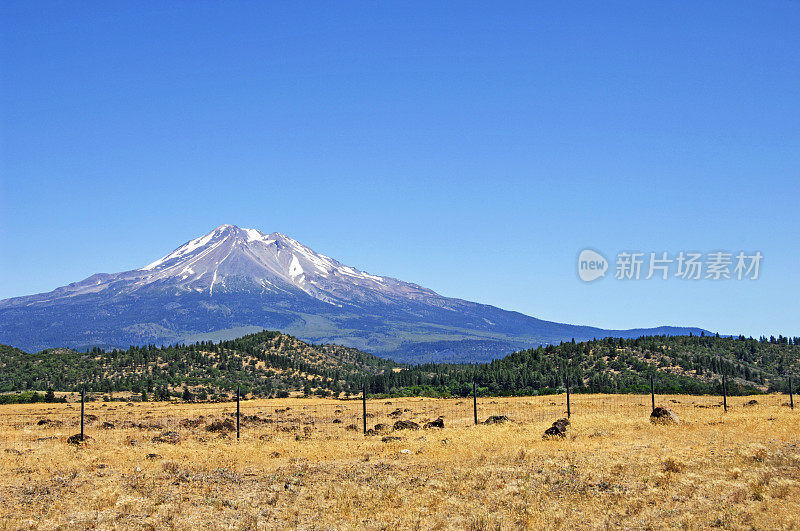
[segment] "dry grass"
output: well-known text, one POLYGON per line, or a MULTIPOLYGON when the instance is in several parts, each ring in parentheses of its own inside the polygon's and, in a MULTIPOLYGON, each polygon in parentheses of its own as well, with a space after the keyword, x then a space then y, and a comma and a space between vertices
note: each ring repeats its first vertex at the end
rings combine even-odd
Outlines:
POLYGON ((649 396, 573 396, 572 421, 565 439, 543 440, 543 431, 563 413, 564 396, 480 400, 480 417, 507 413, 514 423, 473 426, 470 400, 395 399, 369 402, 369 425, 396 420, 388 414, 400 409, 396 417, 421 422, 445 415, 445 429, 394 432, 402 440, 383 443, 380 436, 366 437, 346 426, 359 422, 360 402, 288 399, 248 401, 242 403, 242 414, 259 416, 243 423, 242 439, 205 429, 234 409, 233 404, 88 404, 86 411, 99 417, 86 426, 91 440, 77 448, 64 440, 77 431, 77 404, 7 406, 0 408, 0 529, 51 528, 170 528, 430 529, 691 528, 800 529, 800 413, 783 406, 785 396, 758 397, 759 405, 744 407, 745 398, 731 398, 729 414, 722 413, 717 397, 659 397, 659 403, 672 407, 682 419, 679 426, 655 426, 648 423, 649 396), (176 431, 182 439, 178 444, 152 442, 163 431, 176 431), (63 424, 36 424, 41 419, 61 420, 63 424), (114 428, 101 429, 102 422, 113 422, 114 428))

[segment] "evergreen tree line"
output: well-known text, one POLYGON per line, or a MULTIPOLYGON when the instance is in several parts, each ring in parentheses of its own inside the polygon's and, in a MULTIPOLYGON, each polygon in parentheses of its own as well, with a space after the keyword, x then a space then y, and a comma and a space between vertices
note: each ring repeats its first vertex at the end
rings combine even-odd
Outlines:
POLYGON ((332 345, 311 345, 277 332, 262 332, 227 341, 171 346, 148 345, 108 350, 95 348, 82 352, 65 349, 50 349, 33 354, 0 344, 0 393, 24 393, 3 400, 45 400, 41 394, 34 398, 33 391, 52 390, 77 392, 82 388, 97 394, 134 393, 142 399, 164 400, 177 397, 189 400, 204 400, 230 397, 238 385, 244 394, 259 397, 282 397, 298 391, 306 395, 345 397, 360 394, 365 385, 369 395, 392 396, 466 396, 472 393, 473 381, 481 395, 529 395, 561 392, 568 384, 573 392, 598 393, 647 393, 653 377, 660 393, 720 394, 722 376, 729 378, 728 393, 788 392, 790 375, 799 373, 800 338, 775 337, 759 338, 704 336, 650 336, 633 339, 609 338, 542 346, 523 350, 485 364, 448 364, 400 365, 354 349, 332 345))

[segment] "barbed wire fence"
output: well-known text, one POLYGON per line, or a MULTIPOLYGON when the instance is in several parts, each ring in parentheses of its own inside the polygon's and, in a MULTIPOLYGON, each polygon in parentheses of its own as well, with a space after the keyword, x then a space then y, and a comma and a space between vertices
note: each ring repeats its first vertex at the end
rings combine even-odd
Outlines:
MULTIPOLYGON (((226 402, 186 402, 86 401, 87 394, 81 389, 81 402, 39 404, 34 410, 3 413, 6 423, 26 434, 27 444, 39 444, 54 440, 78 443, 107 430, 130 430, 139 437, 157 442, 175 442, 189 432, 200 438, 258 439, 267 441, 279 437, 292 437, 296 439, 385 436, 400 430, 463 428, 477 425, 510 423, 542 430, 560 418, 575 419, 616 415, 628 418, 645 418, 657 407, 670 408, 682 417, 697 409, 717 410, 724 416, 732 407, 740 412, 759 403, 794 410, 793 379, 789 378, 788 394, 779 394, 729 397, 727 377, 721 380, 722 395, 677 395, 661 394, 657 379, 651 377, 649 396, 642 394, 590 394, 573 392, 567 371, 562 392, 531 396, 482 396, 479 385, 473 382, 471 396, 451 398, 403 397, 371 397, 365 384, 360 397, 347 399, 302 398, 243 399, 237 386, 235 400, 226 402)), ((12 449, 15 442, 6 437, 3 444, 12 449)))

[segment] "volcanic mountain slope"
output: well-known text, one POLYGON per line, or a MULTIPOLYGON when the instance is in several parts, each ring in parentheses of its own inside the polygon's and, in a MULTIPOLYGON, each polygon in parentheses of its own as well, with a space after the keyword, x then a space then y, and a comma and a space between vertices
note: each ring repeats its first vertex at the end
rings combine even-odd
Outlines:
POLYGON ((337 343, 401 361, 481 361, 499 357, 521 348, 573 339, 579 340, 610 336, 633 337, 648 334, 678 335, 702 332, 695 328, 662 327, 653 329, 609 330, 550 322, 490 306, 442 296, 422 286, 360 271, 319 253, 282 234, 223 225, 203 236, 194 239, 141 269, 113 274, 98 274, 48 293, 0 301, 0 342, 31 350, 56 347, 84 348, 88 346, 121 347, 151 343, 166 344, 212 339, 227 339, 263 329, 280 330, 316 343, 337 343))

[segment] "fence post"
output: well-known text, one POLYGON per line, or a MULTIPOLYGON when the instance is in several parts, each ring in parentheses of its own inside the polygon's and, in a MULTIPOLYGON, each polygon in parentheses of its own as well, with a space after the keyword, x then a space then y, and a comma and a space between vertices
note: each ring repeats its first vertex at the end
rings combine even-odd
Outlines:
POLYGON ((564 385, 567 389, 567 418, 569 418, 571 414, 569 400, 569 369, 564 369, 564 385))
POLYGON ((794 407, 793 398, 792 377, 790 375, 788 379, 789 381, 789 391, 790 403, 790 407, 793 411, 794 407))
POLYGON ((240 386, 237 385, 236 406, 236 433, 237 441, 240 437, 240 386))
POLYGON ((84 421, 85 399, 85 386, 83 386, 81 390, 81 407, 80 430, 80 440, 83 441, 84 439, 84 421))
POLYGON ((654 390, 655 380, 654 375, 651 375, 650 379, 651 395, 651 405, 652 411, 654 411, 656 406, 655 405, 655 395, 654 390))
POLYGON ((473 390, 473 404, 474 424, 477 425, 478 423, 477 404, 477 400, 476 385, 475 381, 473 380, 472 384, 473 390))
POLYGON ((365 436, 367 432, 367 415, 366 402, 367 386, 365 380, 363 384, 362 397, 362 406, 363 428, 363 432, 365 436))
POLYGON ((727 412, 727 394, 726 375, 723 374, 722 379, 723 401, 724 412, 727 412))

